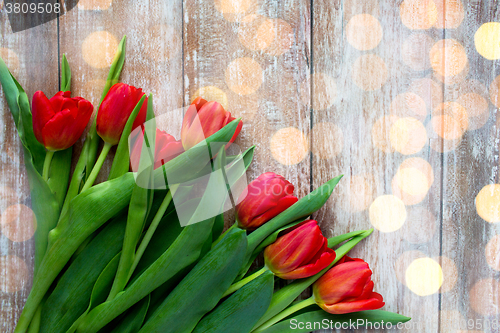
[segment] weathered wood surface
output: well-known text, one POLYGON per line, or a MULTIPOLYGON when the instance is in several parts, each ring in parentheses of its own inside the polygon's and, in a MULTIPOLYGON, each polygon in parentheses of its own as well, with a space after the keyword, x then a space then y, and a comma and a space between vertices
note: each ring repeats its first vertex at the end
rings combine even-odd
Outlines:
MULTIPOLYGON (((336 174, 346 175, 325 207, 314 216, 327 236, 375 226, 375 233, 351 253, 371 263, 376 290, 385 296, 385 309, 413 317, 407 328, 388 330, 406 332, 456 332, 467 330, 499 332, 490 326, 500 315, 500 194, 498 175, 498 146, 499 138, 497 109, 500 105, 498 61, 482 57, 496 47, 475 46, 474 36, 484 37, 483 23, 500 21, 496 2, 468 0, 408 0, 404 1, 350 0, 298 0, 276 1, 254 0, 186 0, 137 2, 121 0, 80 0, 79 5, 56 20, 28 30, 12 33, 5 9, 1 13, 0 54, 30 95, 40 89, 52 96, 58 89, 58 60, 65 52, 73 70, 72 92, 91 100, 97 107, 110 60, 122 35, 128 35, 127 58, 122 80, 154 94, 156 115, 165 115, 163 126, 169 129, 181 124, 178 110, 199 95, 219 101, 236 116, 243 118, 244 128, 237 143, 243 149, 256 144, 255 161, 248 174, 249 181, 265 171, 279 172, 294 184, 299 198, 336 174)), ((32 283, 33 249, 29 190, 17 136, 5 102, 1 103, 0 160, 0 208, 2 233, 0 240, 0 331, 11 333, 32 283)), ((499 40, 499 34, 485 39, 499 40)))

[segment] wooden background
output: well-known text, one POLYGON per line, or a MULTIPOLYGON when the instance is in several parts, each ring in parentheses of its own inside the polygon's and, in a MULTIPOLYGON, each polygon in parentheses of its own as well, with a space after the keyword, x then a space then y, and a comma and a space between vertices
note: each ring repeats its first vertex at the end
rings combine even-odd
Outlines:
MULTIPOLYGON (((243 118, 244 128, 237 143, 243 148, 256 144, 255 160, 248 175, 250 181, 267 170, 281 174, 295 184, 299 198, 337 174, 346 175, 324 208, 314 216, 327 236, 375 226, 376 232, 351 253, 366 260, 372 267, 376 290, 385 296, 385 309, 413 317, 412 323, 395 332, 499 332, 488 324, 498 321, 500 310, 500 217, 500 195, 498 147, 500 136, 498 121, 500 70, 496 58, 500 58, 500 27, 487 22, 500 21, 496 1, 467 0, 283 0, 171 0, 167 1, 81 0, 77 6, 52 22, 13 34, 4 7, 0 14, 0 54, 30 96, 38 89, 51 96, 58 91, 59 60, 65 52, 73 70, 72 93, 90 100, 97 105, 111 59, 122 36, 128 35, 127 58, 122 80, 154 94, 157 116, 184 106, 199 95, 220 101, 234 115, 243 118)), ((0 134, 0 332, 11 332, 30 289, 34 246, 31 238, 34 231, 27 179, 20 153, 20 143, 5 101, 1 103, 0 134)))

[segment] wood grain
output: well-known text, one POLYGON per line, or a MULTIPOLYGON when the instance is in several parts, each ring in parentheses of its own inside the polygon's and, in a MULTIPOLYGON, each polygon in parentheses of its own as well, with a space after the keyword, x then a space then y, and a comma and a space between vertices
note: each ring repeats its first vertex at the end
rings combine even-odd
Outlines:
MULTIPOLYGON (((30 206, 28 181, 21 150, 21 144, 15 127, 14 122, 4 98, 3 90, 0 88, 0 129, 0 180, 0 212, 2 216, 2 229, 3 233, 0 237, 0 329, 3 333, 12 331, 31 287, 32 274, 34 262, 34 244, 32 240, 21 242, 19 238, 22 226, 28 226, 34 222, 25 215, 18 216, 16 207, 20 204, 30 206)), ((32 94, 37 90, 43 89, 47 95, 54 95, 58 90, 58 55, 57 22, 53 21, 21 32, 13 33, 6 13, 1 10, 0 15, 0 55, 6 62, 11 71, 16 77, 31 99, 32 94)))
MULTIPOLYGON (((156 115, 160 116, 159 126, 178 138, 184 107, 199 95, 220 101, 235 117, 242 117, 244 127, 236 143, 243 150, 256 144, 255 159, 247 175, 249 182, 265 171, 274 171, 294 183, 299 198, 339 173, 345 176, 324 208, 314 215, 326 236, 377 226, 376 231, 350 254, 365 259, 372 267, 376 291, 384 295, 385 309, 413 317, 411 324, 397 332, 454 332, 473 329, 487 333, 499 331, 484 324, 499 317, 500 226, 483 220, 477 213, 477 196, 486 186, 500 183, 498 176, 498 88, 489 89, 500 73, 498 62, 482 58, 474 44, 474 35, 483 23, 500 21, 496 3, 471 0, 382 1, 372 0, 279 0, 185 0, 137 2, 122 0, 81 0, 78 5, 57 20, 13 35, 5 11, 0 13, 0 53, 30 96, 39 89, 52 96, 58 89, 58 60, 64 52, 73 68, 72 94, 90 99, 97 108, 110 60, 121 37, 127 35, 127 58, 121 80, 154 94, 156 115), (434 265, 438 263, 443 275, 442 287, 432 291, 434 265), (468 320, 478 320, 484 327, 468 326, 468 320), (439 43, 452 43, 455 47, 441 50, 439 43), (461 64, 462 49, 467 61, 461 64)), ((0 237, 0 331, 11 333, 30 288, 33 259, 33 241, 9 241, 7 208, 19 203, 29 205, 29 191, 18 138, 5 102, 1 102, 0 161, 0 209, 3 233, 0 237)), ((111 154, 98 181, 105 179, 112 158, 111 154)), ((234 218, 234 212, 227 213, 226 225, 234 218)), ((83 142, 77 142, 76 154, 83 142)))

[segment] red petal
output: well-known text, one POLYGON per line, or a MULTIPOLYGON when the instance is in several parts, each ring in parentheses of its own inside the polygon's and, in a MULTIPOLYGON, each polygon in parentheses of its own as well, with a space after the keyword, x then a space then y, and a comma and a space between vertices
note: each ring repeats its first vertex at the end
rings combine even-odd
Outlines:
POLYGON ((386 304, 377 298, 372 298, 370 299, 363 299, 350 302, 342 302, 334 304, 329 305, 323 303, 318 305, 326 311, 333 314, 342 314, 355 312, 369 310, 375 310, 382 307, 386 304))
POLYGON ((305 278, 309 277, 318 273, 332 263, 336 256, 336 252, 330 249, 328 247, 327 250, 321 253, 317 260, 312 263, 302 266, 295 270, 287 273, 282 276, 277 275, 284 279, 294 279, 305 278))
POLYGON ((324 302, 330 304, 336 303, 344 299, 359 297, 363 292, 365 286, 370 279, 372 273, 365 262, 351 261, 353 262, 346 262, 335 266, 322 276, 313 286, 313 291, 316 299, 324 302))
POLYGON ((35 136, 40 143, 44 144, 43 136, 42 132, 43 128, 48 121, 53 117, 54 117, 55 113, 49 100, 46 96, 42 91, 38 91, 33 95, 32 106, 32 110, 33 128, 35 136))
POLYGON ((75 120, 77 116, 77 110, 64 109, 66 110, 58 112, 52 119, 47 122, 42 131, 44 140, 45 147, 50 150, 60 150, 68 148, 74 144, 81 134, 82 133, 78 133, 78 124, 75 120))

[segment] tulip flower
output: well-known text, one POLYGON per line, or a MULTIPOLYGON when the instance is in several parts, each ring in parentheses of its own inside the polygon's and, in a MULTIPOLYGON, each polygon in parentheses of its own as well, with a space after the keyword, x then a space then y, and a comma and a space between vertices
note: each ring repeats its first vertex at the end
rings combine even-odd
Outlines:
POLYGON ((267 247, 264 252, 265 263, 267 268, 271 270, 275 275, 283 279, 296 279, 309 277, 319 272, 333 262, 336 256, 335 252, 328 247, 328 240, 323 236, 321 231, 315 220, 308 220, 298 225, 286 234, 280 237, 272 244, 267 247))
POLYGON ((80 97, 70 97, 70 92, 59 92, 49 100, 42 91, 38 91, 33 95, 32 106, 33 129, 36 139, 50 151, 64 150, 72 146, 82 134, 93 112, 93 105, 88 101, 80 97))
MULTIPOLYGON (((236 119, 230 115, 232 114, 225 110, 220 103, 213 101, 208 102, 205 100, 199 97, 189 106, 184 117, 181 132, 181 139, 184 149, 187 150, 204 140, 215 133, 234 120, 236 119)), ((242 122, 240 121, 236 130, 229 142, 230 143, 234 142, 242 127, 242 122)))
MULTIPOLYGON (((96 124, 97 134, 107 143, 113 145, 117 145, 127 121, 135 107, 144 94, 141 89, 122 83, 117 83, 111 87, 101 104, 97 115, 96 124)), ((138 126, 145 122, 147 110, 147 97, 132 126, 132 130, 138 126)))
MULTIPOLYGON (((154 159, 154 169, 155 169, 181 154, 184 150, 181 142, 176 140, 173 136, 156 128, 156 133, 154 159)), ((131 147, 130 159, 132 170, 138 172, 144 138, 143 131, 138 131, 136 138, 131 141, 131 147)))
POLYGON ((245 192, 241 196, 236 207, 236 216, 239 228, 249 230, 254 230, 263 224, 279 214, 299 200, 293 195, 294 186, 283 177, 272 172, 268 172, 261 175, 249 184, 245 192))
POLYGON ((361 259, 353 259, 346 256, 314 283, 313 288, 313 297, 315 301, 321 308, 330 313, 335 314, 342 314, 367 310, 373 310, 381 308, 385 304, 381 295, 377 293, 373 292, 374 283, 371 279, 372 272, 366 262, 361 259))

